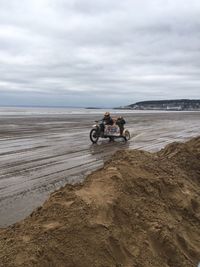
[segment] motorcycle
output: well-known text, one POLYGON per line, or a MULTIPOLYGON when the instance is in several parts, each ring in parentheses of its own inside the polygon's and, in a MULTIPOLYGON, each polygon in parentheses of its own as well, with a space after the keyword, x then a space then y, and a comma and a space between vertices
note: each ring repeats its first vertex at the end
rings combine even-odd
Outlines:
POLYGON ((104 132, 102 129, 101 124, 103 124, 103 122, 101 121, 95 121, 95 126, 94 124, 90 132, 90 139, 92 143, 97 143, 100 137, 101 138, 109 138, 111 142, 112 141, 117 138, 122 138, 125 142, 129 140, 130 138, 130 132, 126 129, 124 129, 122 135, 120 134, 120 130, 119 126, 114 124, 115 125, 104 125, 104 132))

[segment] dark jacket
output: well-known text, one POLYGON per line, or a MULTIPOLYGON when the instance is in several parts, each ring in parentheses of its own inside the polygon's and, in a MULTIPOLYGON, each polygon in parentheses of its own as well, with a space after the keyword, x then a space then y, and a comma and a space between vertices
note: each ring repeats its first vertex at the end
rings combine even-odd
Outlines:
POLYGON ((118 118, 116 122, 116 123, 120 128, 120 126, 123 127, 126 122, 123 118, 118 118))
POLYGON ((103 120, 102 118, 103 123, 105 123, 105 125, 113 125, 113 120, 109 115, 108 117, 104 116, 103 120))

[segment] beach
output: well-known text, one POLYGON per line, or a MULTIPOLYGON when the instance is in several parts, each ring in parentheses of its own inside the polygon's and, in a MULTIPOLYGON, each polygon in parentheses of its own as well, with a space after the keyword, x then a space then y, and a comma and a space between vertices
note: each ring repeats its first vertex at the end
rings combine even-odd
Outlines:
POLYGON ((50 193, 63 186, 68 183, 73 184, 83 181, 86 176, 93 171, 103 166, 104 162, 110 158, 117 150, 136 149, 140 149, 152 152, 156 152, 166 145, 175 141, 185 141, 200 134, 200 112, 162 112, 130 111, 110 110, 113 116, 123 115, 127 122, 126 126, 129 130, 131 134, 131 139, 126 143, 118 141, 110 144, 107 140, 100 140, 97 144, 93 145, 89 139, 89 133, 94 121, 102 118, 104 110, 97 110, 54 108, 1 108, 0 111, 0 221, 0 227, 4 227, 14 223, 24 218, 47 199, 50 193))

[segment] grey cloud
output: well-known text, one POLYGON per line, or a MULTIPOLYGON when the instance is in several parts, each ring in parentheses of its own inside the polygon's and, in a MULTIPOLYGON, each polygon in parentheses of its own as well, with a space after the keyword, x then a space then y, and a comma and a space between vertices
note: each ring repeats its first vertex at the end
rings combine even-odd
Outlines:
POLYGON ((189 3, 185 0, 169 1, 159 0, 123 1, 109 0, 111 1, 74 0, 70 1, 52 0, 39 1, 39 0, 20 1, 13 0, 8 2, 0 0, 1 9, 0 14, 0 103, 16 99, 16 104, 20 104, 20 98, 28 104, 38 101, 51 104, 64 102, 68 105, 76 105, 82 101, 82 105, 94 105, 102 101, 102 105, 113 106, 123 103, 146 99, 172 98, 176 97, 185 98, 200 98, 199 84, 200 46, 199 40, 200 34, 200 2, 193 0, 189 3))

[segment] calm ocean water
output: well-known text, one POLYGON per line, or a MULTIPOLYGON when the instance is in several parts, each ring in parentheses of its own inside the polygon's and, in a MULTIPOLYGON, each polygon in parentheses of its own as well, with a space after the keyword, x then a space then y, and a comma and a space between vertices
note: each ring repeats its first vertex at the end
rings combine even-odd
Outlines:
POLYGON ((0 107, 0 116, 30 116, 51 115, 62 115, 75 114, 73 115, 83 114, 87 115, 92 114, 103 114, 107 111, 108 111, 112 114, 135 114, 156 113, 175 113, 180 111, 169 111, 149 110, 127 110, 107 109, 95 109, 77 108, 73 108, 53 107, 0 107))

